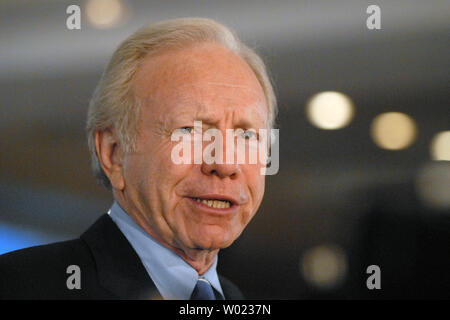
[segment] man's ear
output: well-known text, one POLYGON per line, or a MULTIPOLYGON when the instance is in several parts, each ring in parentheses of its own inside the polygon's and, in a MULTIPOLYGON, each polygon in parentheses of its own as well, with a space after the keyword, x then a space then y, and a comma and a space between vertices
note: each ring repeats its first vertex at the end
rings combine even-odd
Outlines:
POLYGON ((117 137, 111 129, 107 129, 102 131, 97 131, 95 134, 95 144, 97 152, 97 155, 103 170, 109 179, 113 189, 123 190, 125 186, 125 183, 123 175, 122 158, 122 152, 117 137))

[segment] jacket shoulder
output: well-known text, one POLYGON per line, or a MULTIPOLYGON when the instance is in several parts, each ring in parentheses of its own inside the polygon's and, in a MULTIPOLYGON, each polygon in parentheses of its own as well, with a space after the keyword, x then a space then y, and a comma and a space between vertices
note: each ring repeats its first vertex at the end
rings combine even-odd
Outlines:
POLYGON ((31 271, 36 268, 36 264, 41 265, 44 263, 59 263, 72 255, 85 255, 87 247, 85 245, 80 239, 71 240, 49 244, 30 247, 6 253, 0 256, 0 267, 2 268, 13 265, 17 270, 19 267, 20 271, 27 268, 31 271))
MULTIPOLYGON (((71 275, 68 271, 68 267, 76 264, 84 275, 93 275, 92 269, 95 269, 93 258, 87 245, 80 239, 73 240, 38 246, 23 249, 4 254, 0 256, 0 273, 1 277, 0 286, 0 298, 5 299, 68 299, 76 293, 67 288, 67 278, 71 275)), ((83 284, 90 279, 81 278, 83 284)))

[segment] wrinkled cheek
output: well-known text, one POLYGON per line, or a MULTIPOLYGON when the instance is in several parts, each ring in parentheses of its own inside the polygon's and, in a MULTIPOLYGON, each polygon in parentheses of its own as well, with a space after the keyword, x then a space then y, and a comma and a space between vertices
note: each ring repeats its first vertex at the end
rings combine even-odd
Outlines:
POLYGON ((171 211, 170 216, 166 217, 170 230, 172 233, 174 242, 183 244, 184 245, 193 246, 193 239, 194 239, 203 233, 202 228, 203 224, 186 208, 178 208, 175 210, 171 211))
POLYGON ((240 216, 240 220, 235 222, 237 223, 233 226, 238 227, 242 230, 239 231, 239 234, 248 224, 251 220, 255 214, 252 210, 253 209, 248 208, 248 209, 242 212, 240 216))

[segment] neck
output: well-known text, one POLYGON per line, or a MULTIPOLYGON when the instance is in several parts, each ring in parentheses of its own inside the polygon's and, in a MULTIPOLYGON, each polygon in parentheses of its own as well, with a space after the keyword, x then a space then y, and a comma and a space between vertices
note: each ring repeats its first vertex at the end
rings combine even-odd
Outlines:
POLYGON ((172 247, 165 244, 164 245, 168 248, 173 251, 177 254, 185 261, 195 269, 199 275, 202 275, 213 265, 219 251, 219 249, 211 250, 191 249, 183 250, 179 248, 172 247))
POLYGON ((158 242, 163 245, 170 250, 174 252, 179 256, 187 263, 195 269, 199 275, 202 275, 213 265, 219 251, 219 249, 210 250, 200 249, 196 249, 188 248, 182 245, 172 245, 168 243, 163 239, 144 223, 140 223, 136 218, 132 217, 139 226, 154 239, 158 242))

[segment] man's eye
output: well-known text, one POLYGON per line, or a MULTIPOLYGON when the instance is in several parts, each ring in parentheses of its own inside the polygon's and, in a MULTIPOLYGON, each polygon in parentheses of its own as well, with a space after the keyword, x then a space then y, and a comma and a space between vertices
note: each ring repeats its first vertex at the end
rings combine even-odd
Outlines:
POLYGON ((190 127, 185 127, 177 129, 179 131, 184 134, 189 134, 193 132, 194 128, 190 127))
POLYGON ((255 131, 253 130, 247 130, 243 132, 243 135, 242 133, 244 139, 258 138, 258 137, 255 131))

